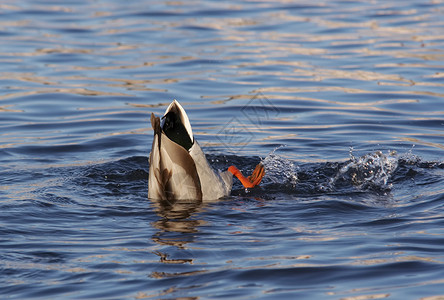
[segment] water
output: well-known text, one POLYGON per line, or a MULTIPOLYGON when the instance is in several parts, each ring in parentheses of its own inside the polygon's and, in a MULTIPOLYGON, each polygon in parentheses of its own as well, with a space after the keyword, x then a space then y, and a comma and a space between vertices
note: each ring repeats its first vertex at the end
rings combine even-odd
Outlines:
POLYGON ((0 4, 0 293, 2 299, 171 299, 175 298, 290 299, 300 298, 355 299, 437 299, 444 296, 444 161, 444 92, 444 1, 422 1, 208 1, 4 1, 0 4), (231 163, 248 173, 262 160, 268 171, 259 189, 246 190, 236 181, 231 197, 213 203, 167 203, 147 199, 148 155, 152 140, 150 112, 160 115, 175 97, 186 108, 195 134, 215 169, 225 170, 231 163))

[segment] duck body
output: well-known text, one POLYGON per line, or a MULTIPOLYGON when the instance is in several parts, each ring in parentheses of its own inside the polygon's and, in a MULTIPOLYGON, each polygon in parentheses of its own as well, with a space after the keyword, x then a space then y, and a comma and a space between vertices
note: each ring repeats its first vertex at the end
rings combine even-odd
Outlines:
POLYGON ((149 172, 148 195, 149 198, 160 200, 191 200, 206 201, 215 200, 230 195, 233 179, 233 174, 228 171, 217 173, 210 166, 199 144, 195 141, 187 114, 181 105, 175 99, 168 107, 162 119, 151 113, 151 122, 154 132, 154 137, 149 160, 150 167, 149 172))

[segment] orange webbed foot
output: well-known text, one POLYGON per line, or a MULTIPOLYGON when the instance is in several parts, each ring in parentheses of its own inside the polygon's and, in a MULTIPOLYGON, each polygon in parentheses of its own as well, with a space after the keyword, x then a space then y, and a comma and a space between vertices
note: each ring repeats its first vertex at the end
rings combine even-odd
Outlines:
POLYGON ((230 166, 228 169, 229 173, 230 172, 239 179, 245 188, 252 188, 260 184, 260 183, 262 179, 265 174, 265 170, 263 164, 259 163, 256 167, 253 172, 250 176, 246 177, 234 166, 230 166))

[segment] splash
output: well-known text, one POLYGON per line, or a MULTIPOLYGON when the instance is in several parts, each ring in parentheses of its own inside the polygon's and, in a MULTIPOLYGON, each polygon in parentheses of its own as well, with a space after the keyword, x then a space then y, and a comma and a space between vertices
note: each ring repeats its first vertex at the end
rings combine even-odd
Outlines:
POLYGON ((413 149, 415 146, 416 145, 412 145, 411 149, 407 152, 399 157, 399 160, 405 164, 410 165, 416 165, 420 163, 421 162, 421 158, 413 153, 413 149))
POLYGON ((271 181, 273 183, 284 184, 289 185, 294 188, 297 184, 298 180, 297 172, 298 168, 293 162, 278 155, 276 151, 286 146, 282 145, 277 147, 273 150, 264 158, 262 162, 265 168, 266 172, 266 177, 267 181, 271 181))
POLYGON ((330 184, 331 186, 335 186, 340 182, 349 182, 360 189, 370 189, 374 188, 381 189, 391 189, 392 185, 388 183, 392 175, 398 167, 398 156, 396 151, 388 151, 387 155, 380 151, 376 151, 356 158, 353 154, 353 147, 350 150, 350 161, 346 163, 339 170, 336 176, 331 179, 330 184))
POLYGON ((378 151, 357 157, 353 154, 353 148, 350 148, 350 160, 343 163, 328 162, 324 164, 320 167, 312 164, 306 164, 301 168, 292 161, 282 157, 275 152, 285 146, 279 146, 269 153, 262 162, 266 168, 266 173, 264 185, 269 185, 269 188, 279 188, 279 191, 296 192, 304 194, 307 193, 321 193, 347 189, 351 186, 360 190, 386 191, 392 188, 390 181, 395 171, 398 167, 399 161, 398 154, 394 151, 389 151, 386 155, 382 151, 378 151))

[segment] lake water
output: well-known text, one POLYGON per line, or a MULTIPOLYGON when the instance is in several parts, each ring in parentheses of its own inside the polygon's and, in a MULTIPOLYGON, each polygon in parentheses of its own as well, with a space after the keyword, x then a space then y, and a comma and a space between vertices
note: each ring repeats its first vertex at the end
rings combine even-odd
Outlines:
POLYGON ((208 1, 23 1, 5 0, 0 5, 0 299, 305 299, 442 299, 444 292, 444 6, 443 0, 381 1, 208 1), (160 116, 173 99, 179 100, 188 113, 196 137, 215 169, 224 170, 232 164, 248 173, 262 160, 267 173, 260 187, 245 191, 237 180, 230 198, 210 203, 181 202, 165 203, 148 199, 148 158, 153 136, 149 120, 151 111, 160 116))

